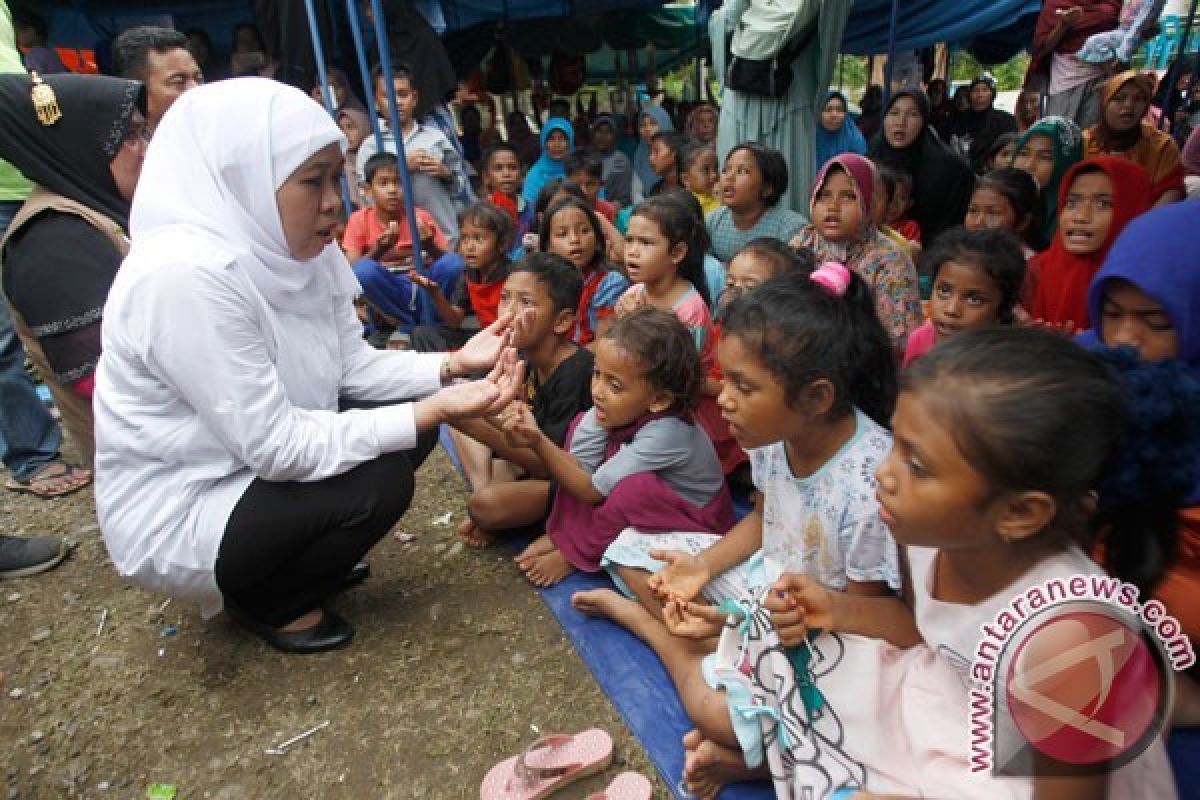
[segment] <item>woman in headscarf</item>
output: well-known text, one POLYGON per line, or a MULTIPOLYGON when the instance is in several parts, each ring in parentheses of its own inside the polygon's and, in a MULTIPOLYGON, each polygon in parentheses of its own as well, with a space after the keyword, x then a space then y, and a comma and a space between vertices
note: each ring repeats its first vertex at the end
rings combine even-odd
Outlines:
POLYGON ((911 214, 920 226, 923 242, 928 243, 944 230, 961 223, 970 201, 976 177, 967 162, 942 143, 929 125, 929 104, 924 92, 918 89, 902 89, 893 96, 884 115, 881 132, 871 143, 871 158, 877 162, 908 173, 913 178, 913 208, 911 214))
POLYGON ((943 79, 934 79, 929 82, 926 90, 928 99, 930 103, 930 124, 943 140, 948 140, 948 129, 955 110, 949 94, 947 82, 943 79))
POLYGON ((719 113, 713 105, 708 103, 701 103, 691 110, 688 114, 685 131, 688 137, 705 144, 714 144, 717 136, 719 113))
POLYGON ((948 128, 950 145, 968 160, 977 175, 989 171, 986 156, 996 139, 1004 134, 1017 132, 1017 124, 1013 115, 994 107, 996 93, 994 81, 988 76, 984 75, 974 79, 969 88, 969 104, 966 110, 953 115, 948 128))
POLYGON ((592 128, 592 145, 603 159, 603 178, 605 198, 619 206, 630 205, 632 192, 632 167, 630 159, 617 148, 620 127, 615 117, 611 114, 598 114, 592 128))
POLYGON ((818 263, 833 261, 843 264, 858 274, 870 288, 875 299, 877 313, 897 352, 902 354, 909 334, 922 324, 917 272, 907 253, 880 231, 874 222, 873 214, 876 179, 875 169, 869 160, 858 154, 844 153, 835 156, 823 166, 816 178, 810 204, 811 222, 790 243, 796 247, 806 247, 814 253, 818 263), (856 208, 850 208, 841 195, 847 192, 854 194, 856 208))
POLYGON ((1063 177, 1069 169, 1083 158, 1082 133, 1072 120, 1050 115, 1039 120, 1017 138, 1012 165, 1030 174, 1037 182, 1042 205, 1041 230, 1036 240, 1038 247, 1045 248, 1053 241, 1058 223, 1059 188, 1063 177))
MULTIPOLYGON (((366 107, 353 91, 347 75, 342 69, 332 66, 327 66, 327 72, 328 84, 331 91, 335 120, 342 111, 353 110, 366 114, 366 107)), ((324 99, 321 87, 318 80, 313 87, 312 94, 314 100, 324 105, 324 99)))
POLYGON ((1117 238, 1130 221, 1150 208, 1152 201, 1151 184, 1148 173, 1140 166, 1126 159, 1110 156, 1101 156, 1080 161, 1069 170, 1061 182, 1058 207, 1059 229, 1050 247, 1030 261, 1026 290, 1031 297, 1027 306, 1033 318, 1057 326, 1069 325, 1076 329, 1085 329, 1099 321, 1090 318, 1087 300, 1088 286, 1117 238))
POLYGON ((883 88, 875 84, 867 87, 862 96, 859 103, 861 112, 857 121, 857 125, 866 139, 872 140, 879 132, 882 123, 883 101, 883 88))
POLYGON ((363 340, 352 302, 359 287, 334 239, 344 138, 327 114, 302 92, 273 81, 247 77, 208 85, 181 98, 156 132, 131 217, 132 248, 109 295, 104 330, 104 354, 96 380, 97 510, 108 550, 120 573, 149 589, 198 602, 209 617, 224 605, 235 620, 281 651, 314 652, 348 644, 354 630, 328 605, 335 592, 367 576, 359 561, 405 511, 414 491, 414 471, 431 446, 438 423, 495 410, 514 397, 522 376, 512 349, 503 346, 510 317, 503 317, 452 355, 372 350, 363 340), (495 365, 487 378, 440 389, 451 378, 495 365), (339 414, 340 401, 372 405, 339 414))
POLYGON ((1179 147, 1170 135, 1144 121, 1155 86, 1154 76, 1133 70, 1128 70, 1111 78, 1104 86, 1101 96, 1100 120, 1084 133, 1084 156, 1113 155, 1126 158, 1142 166, 1150 175, 1155 206, 1183 199, 1185 195, 1184 174, 1179 147))
MULTIPOLYGON (((63 422, 85 465, 91 467, 94 453, 92 399, 94 373, 101 354, 101 316, 110 287, 128 247, 127 233, 130 205, 147 145, 142 83, 112 78, 69 74, 46 76, 36 90, 29 75, 0 75, 0 157, 22 171, 37 187, 14 219, 1 246, 4 291, 13 310, 14 323, 24 345, 54 397, 63 422)), ((70 473, 86 483, 83 471, 70 473)))
POLYGON ((830 91, 823 106, 816 130, 816 163, 818 171, 833 157, 842 153, 851 153, 863 155, 867 152, 866 140, 858 129, 853 118, 849 114, 845 95, 838 91, 830 91))
POLYGON ((526 173, 521 194, 530 205, 535 204, 542 188, 549 182, 565 176, 564 162, 574 148, 574 130, 570 122, 564 118, 552 117, 544 124, 540 135, 541 153, 538 159, 526 173))
POLYGON ((661 179, 655 172, 650 162, 651 139, 656 133, 674 131, 674 126, 666 110, 659 106, 652 104, 643 107, 637 118, 637 127, 639 141, 633 161, 632 203, 636 204, 650 195, 652 189, 661 179))

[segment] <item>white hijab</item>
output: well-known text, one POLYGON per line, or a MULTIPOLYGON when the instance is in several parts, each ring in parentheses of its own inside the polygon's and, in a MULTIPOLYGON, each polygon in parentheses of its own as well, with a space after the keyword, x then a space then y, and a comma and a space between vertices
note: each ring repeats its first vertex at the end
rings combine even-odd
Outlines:
POLYGON ((323 108, 302 91, 268 79, 249 77, 222 81, 190 90, 177 100, 156 129, 146 156, 132 206, 130 229, 133 243, 166 227, 181 227, 212 240, 217 248, 235 251, 255 286, 274 308, 304 315, 330 308, 331 297, 353 297, 360 289, 337 244, 331 244, 312 260, 299 261, 289 253, 274 193, 301 164, 319 150, 336 141, 344 154, 347 140, 323 108))

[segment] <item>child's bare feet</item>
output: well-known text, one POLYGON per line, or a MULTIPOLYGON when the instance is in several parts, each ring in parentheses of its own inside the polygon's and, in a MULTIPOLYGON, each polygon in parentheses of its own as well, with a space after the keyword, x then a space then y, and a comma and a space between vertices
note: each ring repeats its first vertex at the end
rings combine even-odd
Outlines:
POLYGON ((590 616, 610 619, 640 636, 646 625, 659 625, 658 620, 638 602, 629 598, 611 589, 592 589, 573 593, 571 600, 572 606, 581 612, 590 616))
POLYGON ((522 570, 523 572, 527 572, 534 559, 557 549, 553 542, 547 535, 543 534, 527 546, 521 553, 514 557, 514 560, 522 570))
POLYGON ((558 549, 555 548, 549 552, 538 555, 531 560, 527 569, 523 569, 527 578, 538 588, 547 588, 558 583, 575 571, 574 567, 558 549))
POLYGON ((699 730, 691 730, 683 738, 685 750, 684 779, 688 789, 702 800, 713 800, 724 786, 739 781, 767 777, 763 769, 751 769, 746 767, 743 754, 739 751, 725 747, 705 738, 699 730))
POLYGON ((491 544, 493 540, 493 534, 480 528, 469 518, 460 523, 455 532, 457 537, 463 541, 467 546, 478 549, 484 548, 491 544))

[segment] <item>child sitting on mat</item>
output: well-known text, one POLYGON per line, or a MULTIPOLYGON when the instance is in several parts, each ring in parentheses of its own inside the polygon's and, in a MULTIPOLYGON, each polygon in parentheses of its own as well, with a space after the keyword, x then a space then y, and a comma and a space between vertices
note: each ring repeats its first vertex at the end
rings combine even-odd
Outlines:
POLYGON ((568 436, 567 449, 561 449, 541 430, 529 409, 518 407, 505 426, 516 443, 534 450, 557 485, 545 534, 516 557, 519 566, 536 586, 555 585, 576 569, 596 572, 605 549, 626 527, 648 532, 689 530, 723 533, 733 522, 732 504, 717 457, 705 432, 692 421, 691 413, 703 376, 695 345, 685 326, 669 312, 644 307, 618 320, 598 339, 591 387, 594 407, 578 418, 568 436))
MULTIPOLYGON (((501 294, 500 311, 532 315, 518 331, 512 344, 519 349, 527 364, 527 390, 523 398, 539 428, 555 446, 562 446, 573 418, 592 406, 590 383, 593 370, 592 352, 576 345, 569 336, 576 326, 576 311, 583 288, 583 278, 578 269, 563 257, 547 253, 532 253, 513 266, 501 294)), ((457 528, 457 535, 472 547, 486 547, 497 533, 541 522, 549 512, 552 485, 543 462, 531 448, 514 446, 503 432, 502 418, 464 420, 454 424, 465 441, 483 450, 488 468, 487 480, 475 485, 467 507, 469 517, 457 528)))

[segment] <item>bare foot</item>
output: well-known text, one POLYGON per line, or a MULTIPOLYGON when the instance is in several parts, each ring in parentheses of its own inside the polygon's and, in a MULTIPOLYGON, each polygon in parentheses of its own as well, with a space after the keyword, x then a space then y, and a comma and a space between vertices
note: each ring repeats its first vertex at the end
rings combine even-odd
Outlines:
POLYGON ((522 570, 524 572, 528 573, 530 566, 536 557, 552 552, 557 549, 553 542, 548 535, 543 534, 526 547, 521 553, 514 557, 514 560, 522 570))
POLYGON ((319 624, 323 617, 323 613, 322 609, 314 609, 289 623, 279 628, 280 631, 287 633, 300 632, 314 627, 319 624))
POLYGON ((537 588, 547 588, 558 583, 575 571, 574 567, 556 547, 551 551, 534 557, 525 571, 526 576, 537 588))
POLYGON ((694 729, 684 736, 685 755, 684 776, 688 789, 702 800, 714 800, 722 788, 730 783, 761 778, 766 775, 762 768, 751 769, 746 766, 743 754, 738 750, 722 746, 704 737, 700 731, 694 729))
POLYGON ((480 528, 469 518, 466 518, 456 529, 455 534, 468 546, 478 549, 484 548, 491 544, 493 540, 493 534, 480 528))
POLYGON ((572 606, 583 613, 591 616, 608 618, 639 635, 645 624, 662 624, 639 603, 611 589, 592 589, 575 593, 571 598, 572 606))
POLYGON ((555 548, 549 552, 535 556, 529 563, 529 567, 525 571, 526 576, 537 588, 547 588, 557 584, 575 571, 574 567, 558 549, 555 548))

